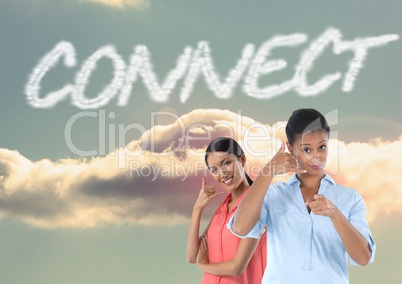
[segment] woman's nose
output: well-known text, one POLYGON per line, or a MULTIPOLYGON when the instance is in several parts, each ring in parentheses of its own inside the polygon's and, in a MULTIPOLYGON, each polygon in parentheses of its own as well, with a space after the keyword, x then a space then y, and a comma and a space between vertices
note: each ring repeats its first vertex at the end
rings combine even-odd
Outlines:
POLYGON ((226 176, 229 172, 229 171, 228 167, 224 167, 220 168, 220 171, 221 175, 226 176))
POLYGON ((321 154, 319 152, 315 152, 312 156, 312 161, 315 162, 320 162, 320 160, 321 154))

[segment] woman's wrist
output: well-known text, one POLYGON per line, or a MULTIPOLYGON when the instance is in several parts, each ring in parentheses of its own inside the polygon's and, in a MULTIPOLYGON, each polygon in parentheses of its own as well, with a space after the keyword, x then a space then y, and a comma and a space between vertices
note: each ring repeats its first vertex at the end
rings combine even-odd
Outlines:
POLYGON ((334 222, 335 221, 339 220, 343 217, 344 217, 341 211, 335 206, 333 208, 329 208, 328 210, 332 210, 331 214, 329 214, 330 219, 334 222))
POLYGON ((273 167, 271 163, 272 162, 269 162, 263 166, 261 170, 261 175, 265 177, 273 177, 274 175, 273 170, 272 172, 273 167))
POLYGON ((201 270, 205 270, 208 263, 209 262, 201 261, 202 262, 198 261, 197 264, 199 269, 201 270))
POLYGON ((193 208, 193 213, 202 213, 202 212, 204 208, 203 206, 198 206, 200 205, 195 204, 193 208))

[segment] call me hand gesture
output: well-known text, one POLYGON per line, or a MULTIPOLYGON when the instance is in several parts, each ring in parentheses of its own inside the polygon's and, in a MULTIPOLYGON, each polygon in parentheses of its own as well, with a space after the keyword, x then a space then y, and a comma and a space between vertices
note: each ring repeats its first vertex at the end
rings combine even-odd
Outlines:
POLYGON ((216 186, 207 186, 206 183, 205 178, 202 178, 202 185, 197 199, 195 203, 194 207, 200 209, 204 209, 210 201, 216 197, 221 195, 225 193, 226 192, 216 192, 215 187, 216 186))
POLYGON ((260 173, 264 176, 268 175, 272 177, 276 175, 284 174, 288 172, 306 173, 306 170, 300 169, 298 167, 296 158, 293 154, 285 153, 285 144, 286 143, 282 142, 281 146, 276 154, 265 166, 260 173))

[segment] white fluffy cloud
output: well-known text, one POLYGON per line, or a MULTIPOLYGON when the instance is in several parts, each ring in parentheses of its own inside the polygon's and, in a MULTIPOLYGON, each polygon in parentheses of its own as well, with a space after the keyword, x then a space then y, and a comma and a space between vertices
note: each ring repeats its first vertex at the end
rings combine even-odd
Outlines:
MULTIPOLYGON (((86 160, 63 159, 55 162, 45 159, 38 161, 31 161, 15 151, 0 148, 0 216, 14 218, 36 227, 46 228, 67 227, 91 227, 109 223, 118 224, 125 223, 169 225, 187 222, 194 202, 198 193, 201 176, 208 176, 204 162, 204 151, 209 142, 215 137, 230 135, 240 142, 248 159, 248 170, 251 175, 256 174, 260 166, 269 160, 279 147, 280 143, 278 139, 284 140, 284 121, 270 126, 225 110, 213 109, 207 110, 199 109, 184 115, 171 124, 155 126, 142 135, 141 139, 130 142, 125 149, 119 149, 105 157, 98 157, 86 160)), ((367 143, 344 143, 335 139, 330 140, 331 150, 327 168, 337 182, 360 191, 365 200, 369 213, 368 218, 372 221, 381 212, 401 212, 402 184, 398 182, 402 167, 399 162, 402 158, 402 135, 398 141, 386 142, 378 140, 367 143)), ((209 177, 208 182, 213 183, 209 177)))
POLYGON ((339 178, 335 178, 341 183, 358 190, 365 199, 369 220, 374 220, 377 215, 382 212, 386 213, 397 212, 402 213, 402 185, 400 178, 402 171, 402 166, 400 162, 402 159, 402 136, 400 136, 398 141, 384 142, 379 139, 366 143, 358 143, 358 142, 346 144, 341 142, 339 144, 339 178))

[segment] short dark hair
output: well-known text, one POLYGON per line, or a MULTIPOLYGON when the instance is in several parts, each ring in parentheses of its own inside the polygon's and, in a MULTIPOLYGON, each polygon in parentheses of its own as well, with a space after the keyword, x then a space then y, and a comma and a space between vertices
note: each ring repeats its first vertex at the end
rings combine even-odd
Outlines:
POLYGON ((286 128, 286 134, 289 144, 292 146, 298 135, 300 135, 318 130, 322 130, 326 131, 329 136, 330 128, 324 116, 318 111, 314 109, 308 108, 299 109, 294 111, 288 121, 286 128))

